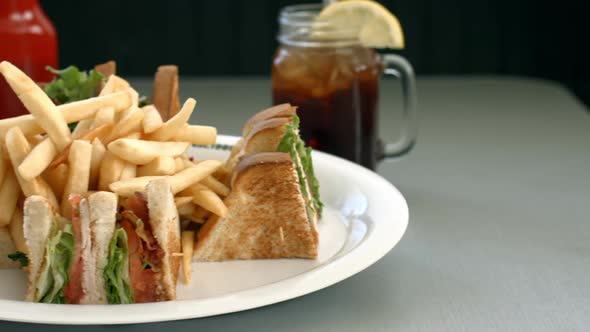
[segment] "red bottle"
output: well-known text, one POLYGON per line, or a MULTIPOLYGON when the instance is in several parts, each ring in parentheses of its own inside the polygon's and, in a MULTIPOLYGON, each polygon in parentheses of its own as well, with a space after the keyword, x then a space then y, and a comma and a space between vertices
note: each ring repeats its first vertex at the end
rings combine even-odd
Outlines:
MULTIPOLYGON (((37 82, 47 82, 51 80, 53 75, 45 70, 45 66, 49 65, 56 68, 58 63, 57 44, 57 34, 52 23, 43 11, 37 0, 0 0, 0 61, 9 61, 22 70, 37 82)), ((0 80, 0 118, 6 118, 28 113, 2 77, 0 80)))

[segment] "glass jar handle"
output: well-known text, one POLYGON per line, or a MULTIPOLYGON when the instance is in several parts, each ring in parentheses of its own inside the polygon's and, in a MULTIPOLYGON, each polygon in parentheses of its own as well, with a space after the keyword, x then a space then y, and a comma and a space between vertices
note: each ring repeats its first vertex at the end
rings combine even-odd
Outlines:
POLYGON ((415 144, 417 135, 417 121, 416 92, 415 77, 413 69, 410 63, 404 58, 400 56, 392 54, 386 54, 381 56, 381 61, 383 68, 383 75, 388 76, 393 76, 401 80, 401 84, 403 101, 403 108, 402 129, 401 136, 397 142, 391 142, 381 143, 377 150, 378 154, 377 159, 386 161, 393 160, 410 152, 415 144))

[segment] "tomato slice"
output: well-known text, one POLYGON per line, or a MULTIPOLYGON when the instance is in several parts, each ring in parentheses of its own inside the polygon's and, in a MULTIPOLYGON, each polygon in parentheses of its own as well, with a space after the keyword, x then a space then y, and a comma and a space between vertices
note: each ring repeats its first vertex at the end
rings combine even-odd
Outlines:
POLYGON ((67 304, 79 304, 81 299, 84 295, 82 287, 83 260, 82 249, 82 239, 81 228, 80 207, 81 196, 76 194, 71 194, 68 199, 72 207, 72 213, 71 217, 72 229, 74 240, 73 259, 68 272, 69 277, 66 285, 64 288, 64 294, 67 304))

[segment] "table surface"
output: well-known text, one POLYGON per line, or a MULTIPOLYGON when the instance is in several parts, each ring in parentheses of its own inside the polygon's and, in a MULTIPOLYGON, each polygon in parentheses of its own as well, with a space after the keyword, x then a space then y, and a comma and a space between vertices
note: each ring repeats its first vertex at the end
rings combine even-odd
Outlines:
MULTIPOLYGON (((408 201, 410 212, 409 227, 401 242, 384 258, 363 272, 321 291, 278 304, 243 312, 207 318, 153 324, 110 327, 99 326, 87 327, 85 331, 119 330, 126 331, 162 330, 187 331, 393 331, 587 331, 590 324, 590 117, 586 108, 563 87, 551 82, 514 78, 483 77, 461 78, 418 78, 420 125, 418 144, 409 156, 395 162, 380 165, 378 172, 399 188, 408 201)), ((181 97, 195 96, 199 104, 191 122, 217 126, 223 134, 238 134, 245 118, 270 104, 269 81, 265 79, 227 79, 186 80, 181 83, 181 97)), ((385 81, 382 88, 380 129, 384 139, 394 139, 396 130, 390 125, 395 116, 388 110, 399 103, 397 82, 385 81)), ((79 327, 49 326, 0 322, 0 330, 9 331, 40 329, 59 332, 79 330, 79 327)), ((151 91, 148 80, 132 80, 146 95, 151 91)))

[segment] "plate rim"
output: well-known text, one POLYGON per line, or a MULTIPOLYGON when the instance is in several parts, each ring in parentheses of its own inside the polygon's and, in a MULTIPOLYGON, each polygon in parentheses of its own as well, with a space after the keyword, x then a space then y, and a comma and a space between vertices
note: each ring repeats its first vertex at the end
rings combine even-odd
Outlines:
MULTIPOLYGON (((0 320, 31 323, 77 325, 89 325, 96 324, 105 325, 159 322, 206 317, 242 311, 266 306, 296 298, 318 291, 349 278, 366 269, 381 259, 397 245, 407 230, 409 219, 409 208, 406 200, 400 191, 384 177, 366 168, 339 157, 318 151, 313 151, 314 158, 325 159, 327 163, 349 169, 364 180, 377 184, 381 191, 387 191, 394 196, 387 200, 396 202, 400 209, 396 215, 400 226, 393 222, 373 223, 378 230, 372 229, 364 240, 356 247, 342 256, 303 273, 282 280, 252 288, 233 292, 219 296, 196 299, 185 299, 166 302, 124 305, 56 305, 0 299, 0 320), (401 231, 393 236, 386 231, 400 227, 401 231), (186 310, 195 306, 202 306, 201 310, 186 310), (314 282, 301 282, 311 278, 314 282), (145 314, 146 310, 150 311, 149 315, 145 314), (316 278, 318 274, 322 278, 316 278)), ((233 145, 241 137, 225 135, 218 135, 217 144, 233 145)))

